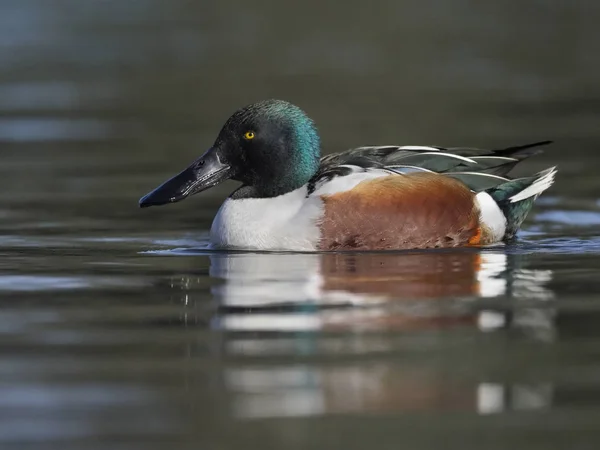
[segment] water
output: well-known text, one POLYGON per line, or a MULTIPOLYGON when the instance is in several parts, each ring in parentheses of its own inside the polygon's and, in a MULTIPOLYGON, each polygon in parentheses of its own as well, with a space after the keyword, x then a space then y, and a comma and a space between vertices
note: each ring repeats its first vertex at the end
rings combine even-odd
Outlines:
POLYGON ((599 78, 599 8, 595 2, 526 1, 487 5, 459 2, 376 2, 366 11, 356 1, 334 9, 310 0, 295 12, 275 1, 250 6, 245 2, 82 1, 0 1, 0 335, 0 448, 85 448, 366 448, 593 449, 600 443, 600 315, 600 200, 597 183, 599 78), (310 255, 209 252, 206 234, 218 206, 233 183, 175 205, 139 211, 136 200, 208 148, 225 118, 240 105, 267 97, 281 97, 298 103, 317 120, 327 152, 372 143, 504 146, 549 138, 558 141, 545 155, 523 165, 520 174, 559 164, 558 184, 540 200, 515 244, 477 250, 310 255))

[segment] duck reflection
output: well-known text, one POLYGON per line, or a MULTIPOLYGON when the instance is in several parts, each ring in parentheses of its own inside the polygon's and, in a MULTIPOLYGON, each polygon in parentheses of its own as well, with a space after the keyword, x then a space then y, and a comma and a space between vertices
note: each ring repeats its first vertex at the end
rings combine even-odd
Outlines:
MULTIPOLYGON (((220 313, 214 324, 219 328, 234 331, 294 331, 359 329, 368 328, 382 330, 391 328, 402 329, 448 326, 475 325, 484 330, 505 327, 508 320, 515 321, 514 311, 507 315, 504 307, 494 310, 482 307, 482 299, 505 298, 535 300, 539 303, 552 298, 552 292, 545 287, 551 279, 551 271, 522 269, 518 267, 519 258, 500 251, 464 251, 460 250, 404 253, 322 254, 211 254, 211 276, 223 280, 211 290, 220 307, 220 313)), ((547 319, 547 311, 544 304, 545 312, 534 320, 538 326, 547 319)))
POLYGON ((554 394, 552 385, 544 383, 468 383, 449 370, 434 370, 430 368, 379 363, 328 367, 308 366, 244 368, 230 369, 226 372, 227 389, 234 394, 234 412, 238 417, 251 418, 322 415, 327 414, 351 413, 358 414, 418 411, 469 411, 484 415, 504 413, 511 411, 541 411, 551 407, 554 394))
MULTIPOLYGON (((221 365, 215 381, 229 394, 231 413, 240 418, 290 417, 335 414, 360 414, 411 411, 467 411, 483 415, 525 410, 544 410, 552 407, 555 387, 544 380, 538 382, 503 372, 519 344, 509 350, 508 334, 500 331, 525 331, 538 342, 553 338, 554 312, 552 306, 551 271, 526 268, 526 258, 495 249, 480 251, 474 250, 355 254, 210 254, 210 274, 218 282, 210 288, 217 305, 211 325, 215 330, 222 331, 216 355, 221 365), (494 331, 490 339, 476 339, 481 333, 494 331)), ((183 283, 187 309, 194 292, 194 285, 188 281, 183 283)))

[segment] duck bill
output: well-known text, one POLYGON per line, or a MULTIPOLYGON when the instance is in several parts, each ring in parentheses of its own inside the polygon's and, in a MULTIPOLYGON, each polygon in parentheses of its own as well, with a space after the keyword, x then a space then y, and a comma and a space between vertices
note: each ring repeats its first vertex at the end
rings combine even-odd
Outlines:
POLYGON ((201 192, 214 186, 232 177, 232 171, 230 166, 222 162, 216 149, 211 147, 203 156, 198 159, 182 172, 168 180, 140 199, 139 204, 141 208, 178 202, 191 195, 201 192))

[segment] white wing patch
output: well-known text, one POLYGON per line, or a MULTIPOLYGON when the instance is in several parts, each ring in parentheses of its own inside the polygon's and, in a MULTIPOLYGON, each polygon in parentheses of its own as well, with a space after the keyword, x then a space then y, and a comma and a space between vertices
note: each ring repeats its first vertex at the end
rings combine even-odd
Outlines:
POLYGON ((430 152, 435 151, 439 151, 439 148, 430 146, 408 145, 404 146, 392 145, 382 145, 378 146, 362 146, 355 149, 356 150, 372 150, 391 149, 413 151, 428 151, 430 152))
POLYGON ((437 152, 439 153, 423 153, 420 155, 429 155, 429 154, 437 156, 444 156, 450 158, 458 159, 467 162, 471 164, 477 164, 475 163, 477 162, 472 159, 462 156, 454 154, 441 152, 437 152))
POLYGON ((439 150, 438 148, 429 146, 409 145, 405 146, 401 146, 397 148, 400 150, 417 151, 433 151, 438 152, 439 150))
POLYGON ((387 169, 396 173, 401 174, 407 174, 411 173, 420 172, 435 173, 434 171, 421 167, 414 166, 408 165, 398 165, 394 165, 386 166, 386 170, 387 169))
POLYGON ((446 174, 449 175, 469 175, 487 178, 495 179, 504 182, 510 181, 508 178, 493 174, 486 173, 482 172, 478 172, 460 171, 462 172, 450 173, 446 174))
POLYGON ((497 161, 501 162, 502 161, 507 163, 514 162, 518 162, 519 160, 515 158, 508 157, 492 156, 474 156, 472 159, 475 161, 497 161))
POLYGON ((404 164, 411 165, 420 164, 427 165, 429 160, 434 160, 453 159, 462 161, 466 162, 471 165, 476 165, 477 162, 469 158, 462 156, 449 153, 439 152, 422 152, 408 155, 403 157, 398 160, 398 164, 404 164))

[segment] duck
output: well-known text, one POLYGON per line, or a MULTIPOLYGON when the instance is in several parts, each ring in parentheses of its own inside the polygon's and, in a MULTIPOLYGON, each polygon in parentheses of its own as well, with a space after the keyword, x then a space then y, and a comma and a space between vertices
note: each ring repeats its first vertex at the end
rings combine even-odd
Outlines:
POLYGON ((319 252, 324 251, 372 251, 484 246, 502 243, 514 238, 537 198, 553 184, 558 169, 551 167, 529 177, 511 178, 508 173, 520 162, 541 152, 541 148, 552 141, 544 141, 494 150, 417 145, 391 145, 365 146, 322 156, 320 136, 313 121, 300 107, 283 100, 272 99, 257 102, 239 109, 228 118, 211 147, 188 167, 141 198, 138 205, 142 208, 178 202, 229 180, 237 181, 241 184, 227 197, 214 217, 210 232, 210 245, 216 249, 263 251, 319 252))

